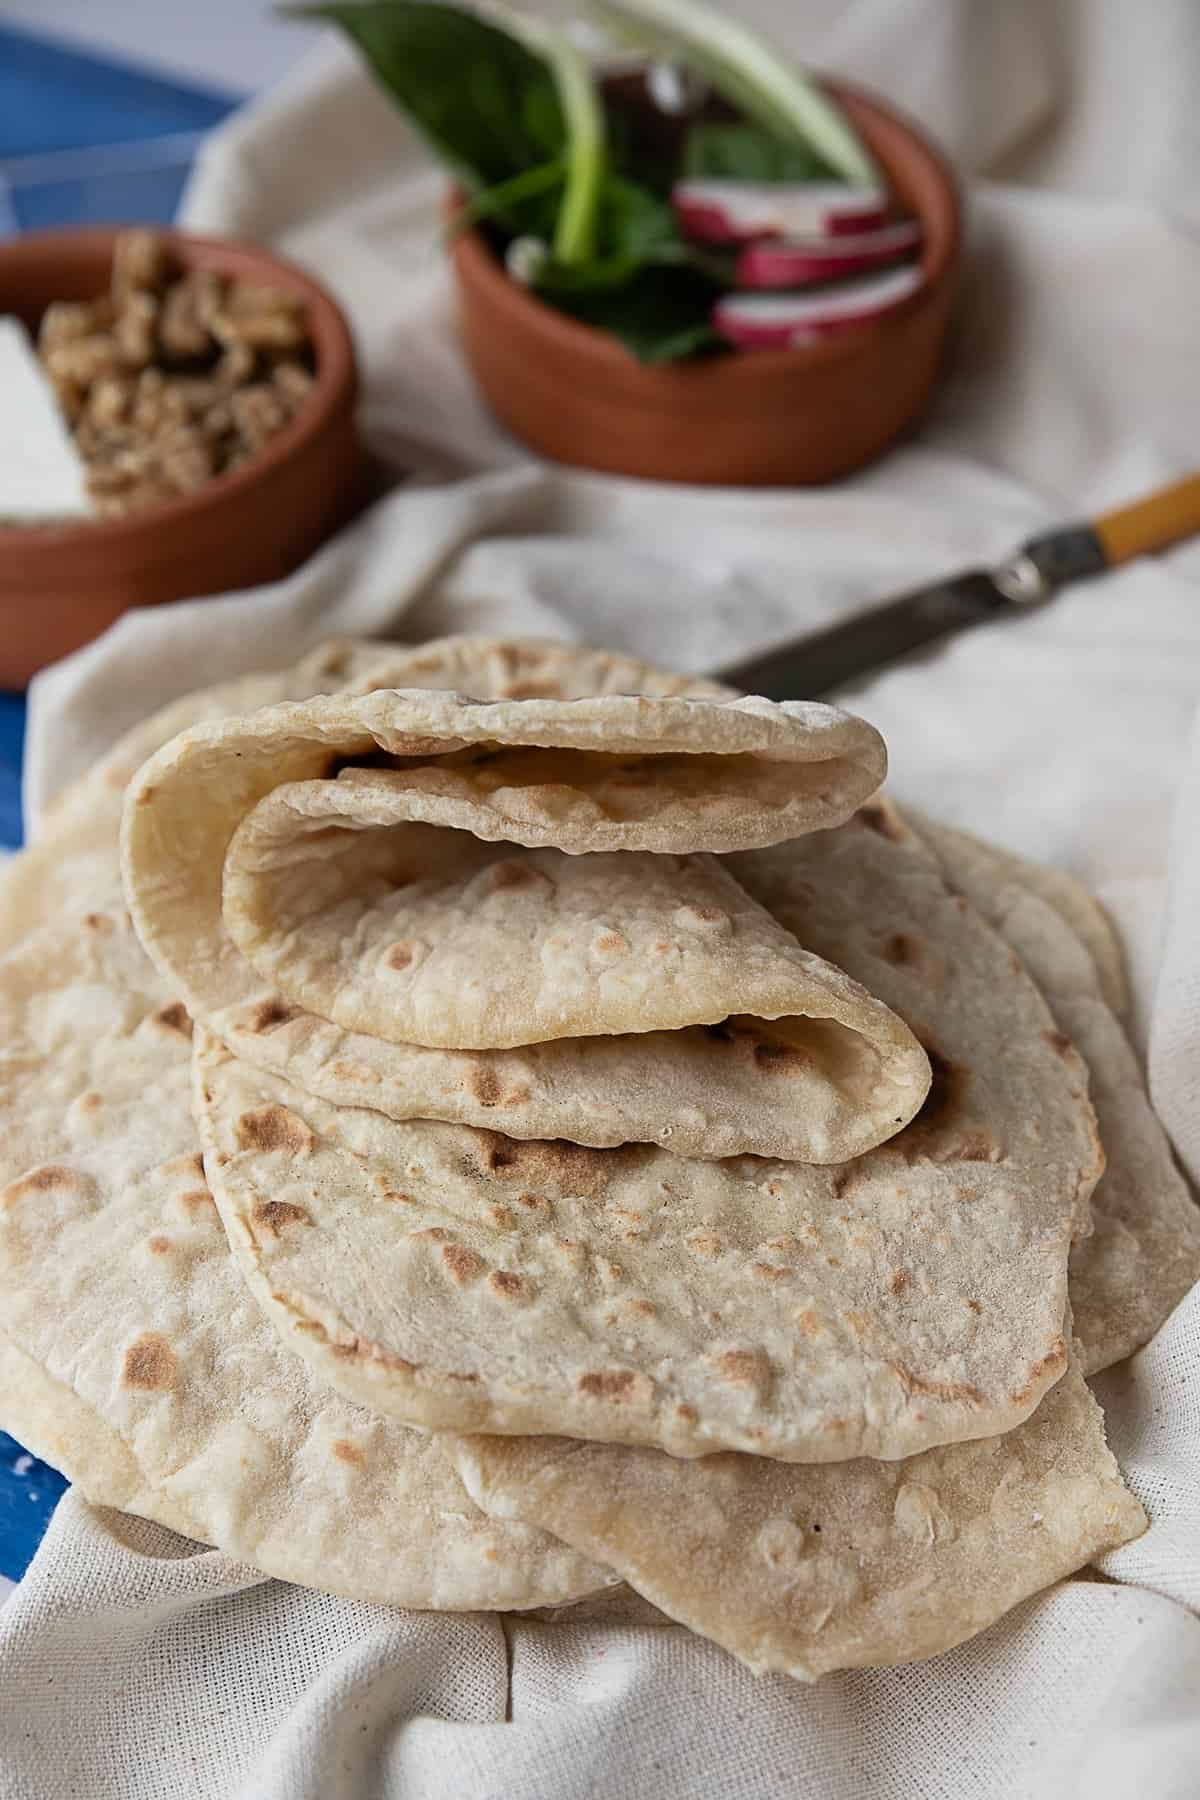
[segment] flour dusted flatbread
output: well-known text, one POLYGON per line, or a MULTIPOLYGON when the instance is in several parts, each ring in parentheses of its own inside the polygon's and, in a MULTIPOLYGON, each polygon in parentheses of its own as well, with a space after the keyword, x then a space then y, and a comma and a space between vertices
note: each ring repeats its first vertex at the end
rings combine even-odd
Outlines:
POLYGON ((913 1116, 929 1088, 929 1063, 908 1029, 869 993, 793 941, 702 849, 785 834, 846 810, 879 779, 879 746, 859 722, 821 710, 667 697, 479 703, 411 691, 331 698, 186 733, 141 770, 125 813, 127 897, 146 947, 190 1009, 251 1063, 283 1073, 334 1104, 365 1104, 394 1118, 426 1117, 485 1124, 526 1139, 562 1135, 594 1146, 657 1140, 688 1154, 718 1157, 747 1151, 829 1163, 871 1148, 913 1116), (389 767, 372 766, 385 745, 389 767))
MULTIPOLYGON (((258 1065, 292 1076, 337 1104, 370 1104, 399 1119, 430 1112, 446 1119, 483 1122, 514 1136, 561 1135, 578 1142, 613 1144, 653 1136, 686 1154, 725 1156, 753 1149, 787 1158, 826 1149, 828 1107, 838 1108, 847 1153, 870 1132, 868 1107, 856 1124, 853 1099, 811 1080, 803 1059, 746 1030, 678 1032, 669 1042, 656 1033, 527 1047, 480 1056, 394 1046, 337 1027, 261 994, 228 1015, 227 1033, 258 1065)), ((289 670, 240 677, 173 702, 127 733, 94 769, 56 802, 31 851, 10 866, 0 892, 0 947, 8 947, 77 894, 109 882, 125 789, 142 762, 188 726, 327 691, 361 691, 412 683, 490 698, 572 697, 608 693, 721 695, 725 691, 699 678, 673 675, 621 654, 537 641, 452 637, 413 648, 337 640, 321 646, 289 670)))
POLYGON ((334 1107, 282 1078, 254 1069, 202 1033, 197 1036, 197 1106, 210 1178, 237 1256, 285 1339, 334 1386, 380 1411, 430 1428, 538 1432, 658 1446, 685 1457, 730 1447, 797 1461, 904 1455, 935 1444, 1001 1431, 1025 1418, 1065 1368, 1066 1258, 1102 1164, 1082 1065, 1010 948, 945 886, 932 855, 880 806, 843 827, 733 861, 740 878, 786 925, 883 996, 930 1048, 936 1085, 923 1113, 886 1145, 832 1169, 745 1158, 710 1165, 644 1146, 604 1152, 428 1124, 400 1124, 366 1108, 334 1107))
MULTIPOLYGON (((640 1533, 631 1508, 604 1509, 625 1557, 635 1560, 651 1539, 674 1536, 682 1558, 701 1515, 715 1532, 715 1543, 696 1566, 695 1617, 715 1618, 739 1654, 747 1642, 758 1664, 810 1673, 848 1661, 882 1661, 928 1652, 979 1628, 1015 1599, 1141 1526, 1140 1513, 1116 1485, 1094 1415, 1080 1408, 1074 1372, 1051 1389, 1035 1417, 1001 1441, 1013 1454, 1001 1467, 981 1458, 987 1446, 973 1442, 892 1465, 852 1463, 808 1470, 737 1455, 669 1467, 699 1481, 692 1511, 674 1512, 668 1492, 657 1521, 640 1533), (822 1480, 868 1468, 883 1479, 888 1494, 858 1494, 868 1542, 835 1545, 830 1565, 794 1579, 796 1538, 777 1506, 761 1533, 747 1532, 755 1517, 755 1482, 728 1484, 720 1505, 733 1496, 726 1525, 713 1514, 707 1481, 726 1465, 762 1468, 790 1480, 822 1480), (871 1572, 884 1554, 895 1572, 892 1588, 869 1592, 871 1572), (959 1558, 943 1556, 946 1517, 964 1544, 959 1558), (859 1590, 837 1569, 838 1555, 864 1578, 859 1590), (1039 1444, 1030 1431, 1049 1419, 1058 1435, 1039 1444), (878 1653, 865 1655, 855 1633, 873 1634, 878 1653), (813 1593, 832 1597, 828 1617, 810 1603, 813 1593), (986 1494, 990 1555, 977 1501, 986 1494), (959 1457, 971 1457, 970 1476, 954 1474, 959 1457), (926 1560, 913 1565, 908 1545, 926 1550, 926 1560), (773 1591, 766 1603, 760 1561, 773 1591), (939 1600, 947 1601, 941 1620, 934 1617, 939 1600)), ((5 1421, 69 1469, 81 1455, 88 1464, 90 1492, 110 1504, 126 1504, 199 1537, 207 1534, 182 1504, 146 1478, 109 1416, 97 1410, 4 1335, 0 1337, 0 1384, 5 1421)), ((942 1149, 957 1106, 961 1123, 978 1123, 961 1104, 969 1093, 962 1065, 949 1072, 939 1057, 938 1090, 924 1123, 940 1118, 942 1149)), ((628 1458, 632 1503, 646 1490, 633 1464, 669 1462, 657 1453, 575 1444, 570 1455, 628 1458)), ((570 1499, 570 1485, 543 1503, 536 1462, 527 1465, 530 1511, 570 1499)), ((503 1458, 529 1449, 536 1457, 548 1442, 507 1439, 489 1444, 503 1458)), ((514 1504, 509 1475, 496 1471, 488 1506, 514 1504)), ((914 944, 889 940, 884 960, 910 967, 914 944)), ((595 1497, 584 1495, 576 1529, 593 1531, 598 1524, 595 1497)), ((8 1211, 19 1213, 51 1185, 16 1195, 8 1211)), ((902 842, 885 808, 867 818, 902 842)), ((486 680, 506 673, 502 647, 495 647, 486 680)), ((95 1005, 97 984, 89 983, 85 1011, 95 1005)), ((470 665, 473 651, 456 647, 454 655, 470 665)), ((296 1224, 273 1211, 274 1225, 296 1224)), ((99 883, 88 897, 101 901, 99 883)))
POLYGON ((476 1502, 499 1520, 530 1520, 618 1570, 637 1591, 668 1615, 722 1645, 756 1671, 778 1670, 807 1681, 838 1668, 887 1665, 938 1654, 986 1628, 1022 1599, 1080 1567, 1101 1552, 1139 1535, 1147 1521, 1105 1445, 1101 1415, 1077 1368, 1070 1369, 1027 1421, 1005 1436, 936 1449, 895 1464, 861 1460, 817 1467, 788 1465, 753 1456, 724 1455, 686 1464, 654 1450, 544 1438, 473 1437, 441 1440, 476 1502))
POLYGON ((407 1605, 473 1610, 552 1603, 605 1586, 609 1575, 533 1527, 498 1527, 474 1508, 431 1440, 375 1418, 320 1388, 268 1329, 233 1265, 204 1177, 188 1106, 190 1022, 141 951, 117 894, 92 893, 92 906, 28 936, 0 965, 0 1420, 100 1502, 139 1511, 283 1577, 330 1591, 407 1605))
POLYGON ((455 636, 414 646, 349 639, 328 639, 287 668, 240 675, 187 694, 163 706, 122 735, 92 769, 57 798, 34 825, 31 847, 23 857, 9 864, 0 891, 0 948, 12 947, 26 931, 53 916, 60 904, 70 905, 90 882, 106 885, 126 787, 143 762, 183 730, 206 721, 237 716, 269 705, 335 691, 362 692, 410 685, 459 692, 482 698, 570 697, 608 693, 685 694, 727 696, 728 690, 698 677, 672 674, 617 652, 599 651, 548 641, 455 636))
POLYGON ((1148 1340, 1200 1276, 1200 1214, 1173 1159, 1169 1142, 1153 1111, 1136 1056, 1105 997, 1104 965, 1094 965, 1092 937, 1081 943, 1060 910, 1047 903, 1045 881, 1028 873, 1031 865, 1001 854, 974 838, 906 809, 906 814, 938 856, 947 877, 1016 949, 1090 1069, 1090 1089, 1107 1158, 1106 1170, 1092 1197, 1093 1231, 1073 1248, 1070 1265, 1070 1292, 1085 1374, 1090 1374, 1128 1356, 1148 1340))

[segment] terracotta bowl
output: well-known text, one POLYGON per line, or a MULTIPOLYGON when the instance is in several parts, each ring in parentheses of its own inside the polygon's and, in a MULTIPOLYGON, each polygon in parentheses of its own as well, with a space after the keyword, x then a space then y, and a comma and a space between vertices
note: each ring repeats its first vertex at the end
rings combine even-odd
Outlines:
POLYGON ((660 480, 724 484, 783 485, 822 483, 844 476, 879 456, 919 417, 931 396, 955 290, 961 243, 961 206, 956 180, 944 157, 913 124, 875 97, 830 81, 828 88, 839 99, 889 177, 898 199, 924 222, 923 285, 905 304, 882 318, 803 347, 779 351, 738 352, 678 366, 644 367, 610 335, 570 319, 510 279, 484 239, 476 232, 461 235, 453 250, 465 348, 483 393, 500 420, 534 449, 555 460, 599 470, 660 480))
MULTIPOLYGON (((95 637, 129 608, 259 585, 287 575, 354 511, 364 480, 354 418, 356 379, 352 340, 345 319, 329 295, 299 269, 256 247, 177 233, 165 233, 181 262, 188 268, 213 268, 301 295, 316 356, 316 385, 295 418, 246 464, 189 494, 123 518, 43 527, 0 529, 0 687, 22 687, 39 668, 95 637)), ((16 314, 34 329, 50 301, 94 298, 108 286, 115 229, 36 233, 0 246, 0 314, 16 314)))

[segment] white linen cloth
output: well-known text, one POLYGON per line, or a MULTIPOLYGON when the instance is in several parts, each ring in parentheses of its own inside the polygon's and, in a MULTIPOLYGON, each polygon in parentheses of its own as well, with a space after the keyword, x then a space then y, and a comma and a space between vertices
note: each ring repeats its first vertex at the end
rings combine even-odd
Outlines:
MULTIPOLYGON (((934 126, 968 169, 1057 181, 1060 190, 984 182, 973 189, 970 261, 951 372, 921 437, 854 481, 823 491, 755 493, 653 486, 540 468, 487 419, 456 356, 447 278, 435 250, 439 186, 403 126, 342 52, 325 54, 215 138, 187 206, 194 225, 270 239, 315 268, 349 305, 363 349, 371 437, 418 474, 298 574, 277 588, 133 616, 35 684, 27 768, 31 817, 125 725, 169 697, 245 667, 272 667, 336 631, 417 636, 475 628, 563 634, 698 669, 1013 544, 1033 528, 1125 498, 1200 461, 1200 246, 1186 231, 1200 225, 1200 16, 1188 0, 1118 10, 1118 1, 808 0, 802 26, 782 0, 743 7, 810 59, 875 82, 934 126)), ((1200 1291, 1132 1364, 1099 1380, 1114 1447, 1154 1521, 1147 1537, 1018 1611, 975 1642, 922 1666, 828 1677, 814 1688, 750 1676, 723 1653, 677 1628, 408 1614, 310 1595, 68 1494, 32 1569, 0 1614, 0 1794, 4 1799, 391 1800, 404 1797, 813 1796, 818 1800, 1190 1798, 1200 1778, 1200 1291)), ((1193 1178, 1200 1171, 1200 743, 1200 543, 1076 589, 1019 625, 986 627, 847 695, 889 738, 895 793, 1085 876, 1124 927, 1155 1101, 1193 1178)))

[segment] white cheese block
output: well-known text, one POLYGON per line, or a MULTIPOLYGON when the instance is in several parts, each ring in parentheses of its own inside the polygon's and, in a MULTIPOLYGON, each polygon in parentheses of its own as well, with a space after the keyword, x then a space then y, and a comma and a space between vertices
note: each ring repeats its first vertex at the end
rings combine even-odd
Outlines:
POLYGON ((29 523, 92 515, 93 509, 85 489, 84 470, 52 388, 45 375, 23 324, 15 318, 0 317, 0 521, 29 523))

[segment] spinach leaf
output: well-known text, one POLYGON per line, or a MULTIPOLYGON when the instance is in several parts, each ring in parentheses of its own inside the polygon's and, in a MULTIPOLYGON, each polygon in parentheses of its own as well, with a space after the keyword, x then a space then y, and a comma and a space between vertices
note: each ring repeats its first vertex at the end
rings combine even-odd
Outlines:
POLYGON ((597 255, 569 266, 551 256, 538 269, 534 284, 540 293, 558 300, 567 295, 579 295, 624 287, 644 272, 657 268, 685 268, 704 277, 713 294, 735 286, 735 257, 716 247, 692 244, 681 235, 672 209, 647 188, 620 176, 610 175, 601 190, 597 255))
POLYGON ((687 134, 684 153, 684 172, 688 177, 741 180, 758 183, 794 183, 843 180, 813 148, 795 141, 786 141, 751 123, 699 123, 692 125, 687 134))
POLYGON ((598 289, 585 293, 555 294, 554 303, 565 312, 616 337, 644 364, 661 364, 724 348, 709 323, 712 306, 719 289, 703 275, 688 267, 646 267, 619 288, 598 289))
POLYGON ((566 128, 555 80, 546 62, 513 36, 469 12, 423 0, 322 0, 317 4, 285 8, 292 16, 323 19, 340 26, 359 48, 378 79, 434 149, 469 187, 492 187, 565 152, 566 128))
POLYGON ((587 263, 596 253, 597 199, 606 174, 605 118, 587 60, 565 34, 529 16, 513 12, 506 30, 501 12, 491 21, 467 9, 430 0, 318 0, 318 4, 290 8, 293 13, 338 23, 355 42, 381 82, 437 152, 473 190, 485 190, 488 213, 520 232, 528 228, 529 207, 518 217, 515 202, 546 195, 546 184, 509 195, 508 186, 553 161, 561 167, 560 190, 552 216, 544 203, 535 209, 541 226, 563 264, 587 263))
MULTIPOLYGON (((553 159, 488 188, 478 190, 457 209, 447 228, 448 236, 453 237, 487 219, 503 216, 520 218, 520 231, 526 235, 545 235, 545 212, 539 212, 534 220, 529 214, 529 202, 541 204, 547 194, 555 196, 561 191, 565 176, 565 165, 562 159, 553 159)), ((554 215, 550 213, 551 229, 554 215)))
POLYGON ((672 208, 641 183, 617 174, 610 174, 601 192, 599 209, 598 238, 602 251, 612 255, 622 254, 633 259, 647 259, 667 249, 679 248, 680 239, 672 208))
POLYGON ((383 86, 472 194, 462 224, 479 222, 501 251, 515 237, 530 237, 550 248, 537 276, 537 287, 552 304, 614 335, 644 362, 670 361, 720 346, 708 322, 714 298, 728 284, 726 271, 684 242, 666 200, 642 180, 613 169, 605 147, 605 126, 586 67, 571 48, 534 21, 514 22, 513 34, 468 11, 433 0, 320 0, 288 11, 336 23, 351 37, 383 86))

